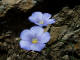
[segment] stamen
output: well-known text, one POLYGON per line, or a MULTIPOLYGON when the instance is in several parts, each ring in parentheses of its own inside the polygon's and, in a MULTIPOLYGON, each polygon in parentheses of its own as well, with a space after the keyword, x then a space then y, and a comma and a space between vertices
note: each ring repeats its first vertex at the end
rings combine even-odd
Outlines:
POLYGON ((41 21, 40 20, 39 24, 43 24, 45 22, 41 21))
POLYGON ((33 42, 34 44, 38 42, 39 41, 35 38, 33 38, 32 40, 32 44, 33 42))

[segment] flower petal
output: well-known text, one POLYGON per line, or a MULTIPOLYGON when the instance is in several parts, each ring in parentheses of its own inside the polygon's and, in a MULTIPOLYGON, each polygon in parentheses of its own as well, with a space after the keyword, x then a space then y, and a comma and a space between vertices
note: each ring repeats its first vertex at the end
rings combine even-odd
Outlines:
POLYGON ((48 23, 49 19, 44 19, 44 23, 43 26, 48 26, 48 23))
POLYGON ((32 44, 31 46, 31 50, 36 51, 41 51, 45 46, 45 44, 32 44))
POLYGON ((49 19, 48 24, 50 24, 55 23, 55 19, 49 19))
POLYGON ((51 14, 47 13, 44 13, 43 15, 43 19, 47 19, 51 18, 51 14))
POLYGON ((30 30, 34 33, 35 33, 36 37, 37 36, 43 35, 41 34, 45 31, 44 30, 42 27, 38 26, 33 26, 30 30))
POLYGON ((30 45, 31 47, 31 43, 30 42, 21 40, 19 44, 20 44, 20 47, 26 50, 31 50, 30 45))
POLYGON ((42 18, 42 12, 38 12, 40 11, 32 13, 32 16, 40 18, 42 18))
POLYGON ((23 41, 24 40, 30 41, 32 37, 33 39, 34 35, 35 34, 30 31, 30 30, 26 29, 22 31, 20 35, 20 37, 23 41))
POLYGON ((36 12, 32 13, 32 14, 29 18, 30 21, 35 23, 36 21, 38 24, 39 20, 42 20, 42 13, 40 12, 36 12))
POLYGON ((38 23, 40 19, 36 17, 32 16, 31 17, 30 15, 29 20, 34 23, 38 23))
POLYGON ((46 43, 50 40, 50 36, 49 32, 46 32, 42 34, 40 38, 39 36, 39 43, 46 43))

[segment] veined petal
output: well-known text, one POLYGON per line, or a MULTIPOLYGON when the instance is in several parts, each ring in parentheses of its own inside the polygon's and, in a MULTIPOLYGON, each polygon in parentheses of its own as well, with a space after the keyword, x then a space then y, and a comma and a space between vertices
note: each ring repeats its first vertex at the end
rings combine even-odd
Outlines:
POLYGON ((30 41, 32 37, 33 39, 34 35, 35 34, 30 31, 30 30, 26 29, 22 31, 20 35, 20 37, 23 41, 24 40, 30 41))
POLYGON ((35 23, 38 23, 40 19, 38 17, 31 16, 28 18, 31 22, 35 23))
POLYGON ((26 50, 31 50, 30 45, 31 47, 31 43, 30 42, 21 40, 19 44, 20 44, 20 47, 26 50))
POLYGON ((47 19, 51 18, 51 14, 47 13, 44 13, 43 15, 43 19, 47 19))
POLYGON ((44 29, 42 27, 38 26, 33 26, 30 30, 34 33, 35 33, 36 36, 40 36, 44 31, 44 29))
POLYGON ((55 19, 49 19, 48 24, 50 24, 55 23, 55 19))
POLYGON ((42 18, 42 14, 43 16, 42 12, 36 12, 32 13, 32 16, 40 18, 42 18))
POLYGON ((41 51, 45 46, 45 44, 32 44, 31 46, 31 50, 36 51, 41 51))
POLYGON ((44 24, 42 25, 47 26, 48 24, 49 19, 44 19, 44 24))
POLYGON ((50 40, 50 36, 49 32, 46 32, 42 34, 40 38, 39 36, 39 43, 46 43, 50 40))
POLYGON ((42 20, 42 13, 40 12, 36 12, 32 13, 32 14, 29 18, 30 21, 36 23, 34 22, 39 22, 39 20, 42 20))

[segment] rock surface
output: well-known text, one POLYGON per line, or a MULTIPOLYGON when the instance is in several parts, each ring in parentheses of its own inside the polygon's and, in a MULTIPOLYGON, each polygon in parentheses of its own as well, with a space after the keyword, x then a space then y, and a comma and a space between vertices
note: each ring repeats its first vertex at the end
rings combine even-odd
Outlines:
POLYGON ((12 8, 18 7, 18 9, 20 9, 24 11, 28 11, 27 10, 32 8, 36 3, 38 1, 30 0, 4 0, 0 1, 0 17, 5 15, 6 12, 12 8))
MULTIPOLYGON (((53 18, 57 19, 56 20, 56 23, 48 26, 49 27, 46 27, 45 31, 49 31, 51 35, 51 39, 47 44, 45 48, 40 52, 27 51, 20 48, 19 43, 20 40, 19 35, 17 35, 18 32, 19 34, 22 29, 24 29, 24 26, 21 24, 19 25, 17 29, 12 27, 13 26, 8 27, 11 28, 13 28, 15 30, 19 29, 21 26, 21 29, 20 31, 15 31, 11 30, 13 31, 7 30, 6 32, 2 32, 0 35, 0 60, 27 60, 25 59, 29 60, 27 59, 34 60, 80 60, 80 6, 77 6, 72 9, 68 8, 70 7, 65 7, 58 13, 53 16, 53 18)), ((5 10, 6 12, 17 4, 20 4, 17 7, 21 9, 22 11, 30 9, 33 5, 34 7, 35 2, 32 1, 34 0, 26 0, 28 1, 24 0, 23 1, 21 0, 13 0, 9 1, 3 0, 1 1, 5 3, 3 4, 7 3, 6 7, 5 5, 5 10)), ((0 5, 0 8, 3 8, 4 10, 4 5, 0 5)), ((28 25, 26 26, 34 26, 30 24, 27 22, 28 25)), ((4 11, 2 12, 0 12, 0 15, 1 17, 4 11)), ((2 30, 5 30, 3 27, 2 30)), ((15 28, 15 23, 14 26, 15 28)), ((1 9, 0 11, 2 11, 1 9)), ((25 20, 24 22, 26 22, 25 20)), ((12 23, 13 23, 12 21, 11 25, 12 23)), ((26 25, 25 23, 24 25, 26 25)), ((17 22, 16 23, 17 25, 17 22)))

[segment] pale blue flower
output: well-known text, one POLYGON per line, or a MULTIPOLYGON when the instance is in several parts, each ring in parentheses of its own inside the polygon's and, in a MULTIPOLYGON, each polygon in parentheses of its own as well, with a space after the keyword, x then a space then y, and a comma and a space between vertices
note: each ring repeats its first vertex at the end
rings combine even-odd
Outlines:
POLYGON ((32 14, 29 18, 30 21, 40 26, 48 26, 46 25, 51 24, 55 23, 55 19, 51 19, 51 14, 47 13, 37 12, 36 12, 32 13, 32 14))
POLYGON ((20 43, 20 47, 26 50, 40 51, 45 47, 45 43, 46 43, 50 40, 50 36, 49 32, 44 32, 44 29, 41 27, 37 26, 33 26, 30 30, 26 29, 21 32, 20 36, 21 40, 20 43))

